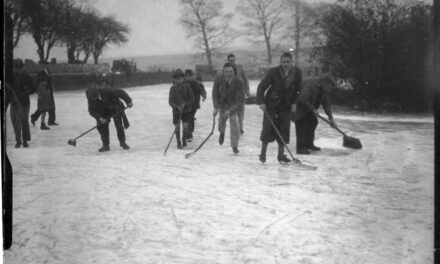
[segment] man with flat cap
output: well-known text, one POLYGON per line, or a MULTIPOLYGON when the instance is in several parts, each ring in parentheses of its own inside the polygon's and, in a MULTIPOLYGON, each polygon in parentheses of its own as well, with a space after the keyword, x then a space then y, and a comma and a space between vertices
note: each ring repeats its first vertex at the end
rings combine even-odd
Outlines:
POLYGON ((97 128, 101 136, 103 146, 97 151, 101 152, 110 151, 109 126, 110 119, 113 119, 117 132, 118 139, 121 147, 126 150, 130 148, 126 143, 125 133, 122 118, 122 113, 125 107, 123 102, 129 107, 133 106, 132 100, 128 94, 124 90, 117 88, 109 88, 91 87, 86 90, 86 94, 88 101, 88 110, 91 116, 95 118, 97 122, 97 128))
POLYGON ((331 89, 335 87, 336 83, 334 77, 329 74, 326 74, 321 77, 313 77, 305 78, 303 82, 303 88, 300 94, 296 110, 292 115, 292 119, 295 123, 297 143, 297 154, 306 155, 312 154, 310 151, 318 151, 321 149, 314 145, 315 131, 318 124, 318 112, 317 110, 321 104, 333 127, 337 127, 332 115, 331 106, 328 93, 331 89))

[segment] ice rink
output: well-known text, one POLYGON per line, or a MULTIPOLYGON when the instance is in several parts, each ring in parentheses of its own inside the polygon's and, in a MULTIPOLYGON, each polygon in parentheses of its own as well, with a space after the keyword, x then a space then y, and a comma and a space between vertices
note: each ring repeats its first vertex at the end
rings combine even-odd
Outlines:
MULTIPOLYGON (((130 151, 123 150, 119 146, 114 125, 110 124, 111 152, 98 153, 101 142, 96 130, 79 139, 75 148, 66 143, 95 125, 94 119, 89 116, 84 91, 55 92, 58 125, 47 132, 31 125, 32 140, 29 148, 14 149, 15 139, 7 110, 7 149, 14 171, 14 210, 13 243, 11 249, 4 252, 4 263, 98 263, 107 264, 182 263, 195 264, 218 263, 302 263, 423 264, 433 263, 434 182, 434 130, 433 117, 428 115, 393 115, 365 114, 335 109, 335 120, 341 129, 351 136, 359 138, 364 146, 363 150, 353 150, 342 147, 342 136, 320 120, 316 133, 316 144, 324 149, 309 156, 295 156, 305 162, 319 167, 316 171, 301 170, 291 165, 280 165, 276 160, 277 144, 269 144, 266 164, 259 163, 260 135, 263 114, 256 105, 246 105, 245 134, 240 138, 239 155, 234 155, 229 145, 229 127, 223 147, 218 145, 218 130, 197 154, 186 160, 184 155, 197 147, 209 133, 212 125, 211 83, 204 84, 209 95, 197 114, 195 138, 185 150, 177 150, 175 139, 165 157, 163 152, 173 131, 171 109, 168 104, 169 84, 125 89, 133 99, 134 107, 126 111, 131 126, 126 132, 130 151)), ((292 124, 290 150, 295 151, 294 123, 292 124)), ((35 111, 37 96, 31 95, 31 112, 35 111)), ((254 89, 258 82, 250 82, 254 89)))

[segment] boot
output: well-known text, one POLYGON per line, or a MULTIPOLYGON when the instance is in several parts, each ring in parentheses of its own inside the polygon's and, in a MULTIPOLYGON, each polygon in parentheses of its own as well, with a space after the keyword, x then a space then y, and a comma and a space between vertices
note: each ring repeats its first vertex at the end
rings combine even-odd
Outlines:
POLYGON ((178 149, 182 149, 182 144, 180 138, 180 130, 176 131, 177 146, 178 149))
POLYGON ((320 151, 321 149, 321 148, 314 145, 311 145, 309 148, 310 150, 315 151, 320 151))
POLYGON ((97 151, 101 152, 105 152, 110 150, 109 145, 104 145, 97 151))
POLYGON ((40 128, 42 130, 49 130, 51 129, 47 126, 46 125, 44 122, 42 122, 40 128))
POLYGON ((302 155, 310 155, 311 153, 309 150, 305 149, 299 149, 298 151, 297 149, 297 154, 302 155))
POLYGON ((22 143, 18 142, 15 144, 15 148, 20 148, 21 144, 22 143))
POLYGON ((55 122, 49 122, 48 125, 54 126, 58 126, 59 124, 55 122))
POLYGON ((34 127, 35 125, 36 120, 34 115, 32 113, 31 118, 31 122, 34 127))
POLYGON ((28 145, 27 141, 24 141, 23 143, 23 147, 27 148, 28 146, 29 148, 29 143, 28 145))
POLYGON ((130 148, 125 142, 121 142, 123 143, 120 143, 120 146, 125 150, 131 149, 130 148))
POLYGON ((187 129, 184 128, 183 130, 182 141, 182 147, 186 147, 187 145, 187 141, 188 133, 187 129))
POLYGON ((259 156, 259 160, 263 163, 266 162, 266 152, 268 144, 268 142, 262 142, 262 147, 261 152, 259 156))
POLYGON ((239 151, 237 147, 232 147, 232 149, 234 154, 238 154, 239 152, 239 151))
POLYGON ((289 163, 292 161, 284 154, 280 155, 278 155, 278 161, 283 164, 284 163, 289 163))
POLYGON ((225 137, 224 133, 220 133, 219 139, 219 143, 221 146, 224 142, 224 135, 225 137))

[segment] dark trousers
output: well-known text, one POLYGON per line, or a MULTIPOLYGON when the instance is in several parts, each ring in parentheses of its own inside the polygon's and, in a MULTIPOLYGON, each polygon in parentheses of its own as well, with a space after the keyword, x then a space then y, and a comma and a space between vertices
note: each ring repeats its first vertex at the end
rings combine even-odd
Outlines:
POLYGON ((21 144, 23 142, 32 140, 31 139, 28 117, 29 115, 29 110, 30 106, 28 105, 23 105, 15 101, 11 101, 11 107, 10 114, 16 140, 16 142, 21 144))
MULTIPOLYGON (((120 143, 120 144, 125 143, 126 140, 125 133, 122 121, 121 114, 117 114, 112 118, 116 128, 118 139, 120 143)), ((109 135, 109 123, 98 125, 97 128, 101 136, 101 138, 103 145, 108 146, 110 142, 109 135)))
MULTIPOLYGON (((286 144, 288 144, 290 140, 290 118, 291 114, 290 111, 282 111, 272 110, 267 112, 277 128, 282 136, 286 144)), ((268 114, 264 114, 263 121, 263 126, 262 131, 259 139, 263 142, 272 142, 276 140, 279 144, 283 144, 267 115, 268 114)))
POLYGON ((195 110, 191 111, 190 114, 191 115, 188 121, 189 121, 188 124, 188 132, 190 137, 194 136, 191 134, 194 132, 195 124, 195 117, 197 110, 196 108, 195 110))
POLYGON ((318 124, 318 120, 316 116, 312 113, 309 113, 300 119, 295 122, 297 144, 297 151, 304 150, 308 149, 314 145, 315 131, 316 128, 318 124))

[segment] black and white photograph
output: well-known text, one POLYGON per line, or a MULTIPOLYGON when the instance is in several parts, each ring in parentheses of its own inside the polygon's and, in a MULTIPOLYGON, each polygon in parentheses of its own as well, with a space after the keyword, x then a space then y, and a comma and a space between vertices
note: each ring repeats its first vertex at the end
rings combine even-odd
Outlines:
POLYGON ((440 119, 440 0, 5 0, 3 4, 2 151, 2 206, 3 264, 79 263, 174 264, 433 264, 440 260, 437 249, 440 245, 436 214, 436 161, 440 150, 435 135, 440 119))

